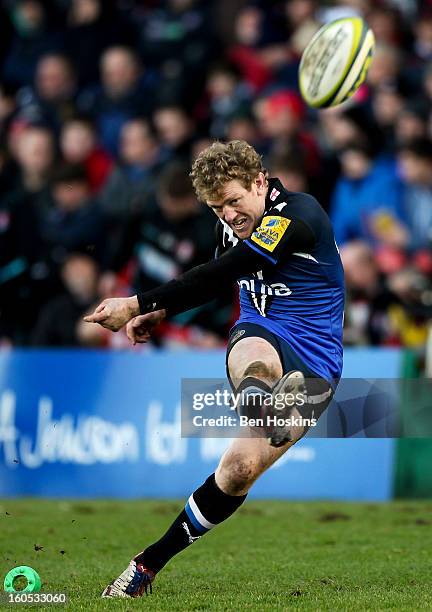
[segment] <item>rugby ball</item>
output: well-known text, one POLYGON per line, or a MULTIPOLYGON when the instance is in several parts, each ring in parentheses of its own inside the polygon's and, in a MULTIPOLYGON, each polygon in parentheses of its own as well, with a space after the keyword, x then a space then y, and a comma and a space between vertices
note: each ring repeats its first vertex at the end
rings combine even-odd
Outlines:
POLYGON ((316 108, 324 108, 341 104, 356 92, 365 79, 373 55, 375 43, 373 32, 361 17, 350 17, 338 19, 325 25, 316 33, 303 52, 299 68, 299 86, 302 97, 309 106, 316 108))

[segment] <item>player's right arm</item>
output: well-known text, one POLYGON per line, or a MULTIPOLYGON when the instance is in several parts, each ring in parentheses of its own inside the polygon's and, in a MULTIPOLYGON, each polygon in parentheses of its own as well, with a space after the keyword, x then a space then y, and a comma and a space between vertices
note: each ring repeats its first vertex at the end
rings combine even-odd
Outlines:
POLYGON ((240 278, 246 274, 255 272, 262 268, 263 262, 262 258, 241 243, 213 260, 195 267, 169 282, 149 291, 137 294, 141 314, 163 309, 171 316, 199 306, 212 300, 220 294, 222 288, 240 278))
MULTIPOLYGON (((137 316, 163 311, 165 316, 178 314, 201 305, 215 298, 220 294, 221 288, 244 275, 261 269, 263 264, 262 257, 244 245, 240 244, 216 259, 191 269, 177 278, 154 289, 128 298, 110 298, 103 301, 92 314, 87 315, 84 320, 91 323, 97 323, 112 331, 117 331, 137 316)), ((145 333, 145 325, 153 320, 152 318, 140 319, 140 330, 145 333)), ((134 335, 134 327, 130 325, 130 334, 134 335)))
MULTIPOLYGON (((192 269, 165 284, 131 298, 113 298, 103 301, 92 315, 85 317, 85 321, 98 323, 115 332, 135 317, 164 310, 164 315, 175 315, 206 303, 217 297, 225 286, 245 276, 257 272, 270 263, 276 264, 283 253, 289 253, 304 248, 304 242, 309 239, 303 223, 292 221, 286 227, 283 233, 279 232, 277 249, 269 256, 265 248, 252 248, 245 242, 241 242, 215 259, 192 269)), ((147 331, 143 326, 153 319, 140 319, 141 325, 136 324, 144 335, 147 331)), ((253 233, 260 237, 260 227, 253 233)), ((132 335, 134 328, 132 324, 129 329, 132 335)))
MULTIPOLYGON (((240 242, 212 261, 205 263, 190 270, 173 280, 152 290, 137 295, 140 310, 141 314, 163 309, 171 316, 201 305, 213 299, 219 295, 223 287, 243 277, 257 272, 270 264, 277 264, 281 257, 299 250, 308 249, 315 240, 309 229, 303 222, 296 220, 290 220, 284 225, 283 230, 275 233, 277 242, 271 249, 271 254, 267 250, 266 245, 262 246, 261 241, 262 230, 259 226, 253 234, 250 240, 240 242)), ((261 223, 266 224, 266 216, 261 223)))

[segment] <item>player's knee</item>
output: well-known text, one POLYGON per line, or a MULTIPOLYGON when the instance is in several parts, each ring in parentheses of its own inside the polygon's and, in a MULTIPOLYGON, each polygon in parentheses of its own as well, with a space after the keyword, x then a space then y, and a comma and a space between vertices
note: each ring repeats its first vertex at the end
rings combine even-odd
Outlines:
POLYGON ((248 365, 243 373, 243 379, 249 376, 257 378, 261 380, 273 381, 277 381, 279 372, 278 371, 277 365, 270 362, 266 362, 259 360, 255 360, 248 365))

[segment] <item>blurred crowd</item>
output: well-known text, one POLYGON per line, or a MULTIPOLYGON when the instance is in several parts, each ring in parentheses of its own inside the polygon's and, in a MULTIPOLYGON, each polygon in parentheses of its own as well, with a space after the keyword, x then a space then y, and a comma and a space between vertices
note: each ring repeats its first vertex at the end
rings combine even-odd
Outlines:
MULTIPOLYGON (((81 322, 84 314, 107 296, 130 294, 151 288, 214 256, 214 214, 195 199, 188 174, 195 155, 215 139, 246 139, 260 152, 271 175, 279 177, 289 190, 312 192, 330 214, 346 272, 347 296, 345 344, 421 347, 425 342, 432 311, 432 0, 350 0, 319 2, 312 0, 213 0, 2 0, 0 12, 0 345, 125 347, 127 338, 81 322), (376 51, 366 82, 351 101, 339 107, 318 112, 305 107, 298 94, 297 73, 302 50, 322 24, 335 18, 359 14, 365 17, 376 37, 376 51)), ((169 320, 156 332, 155 346, 221 347, 237 315, 236 288, 226 287, 218 301, 169 320)))

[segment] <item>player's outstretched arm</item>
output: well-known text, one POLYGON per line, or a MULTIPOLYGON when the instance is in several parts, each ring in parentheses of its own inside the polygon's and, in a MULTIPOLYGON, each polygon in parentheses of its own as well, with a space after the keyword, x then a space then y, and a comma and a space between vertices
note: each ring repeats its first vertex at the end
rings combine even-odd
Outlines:
MULTIPOLYGON (((138 315, 164 311, 164 318, 167 313, 171 316, 201 305, 217 297, 220 293, 221 288, 246 273, 258 270, 262 265, 262 258, 244 245, 239 245, 217 259, 196 267, 183 274, 178 278, 147 292, 128 298, 110 298, 103 301, 92 314, 84 317, 84 321, 98 324, 112 331, 117 331, 138 315)), ((146 331, 142 325, 146 322, 154 321, 152 319, 141 319, 128 328, 128 335, 133 343, 135 337, 140 337, 138 331, 134 332, 135 326, 144 333, 142 341, 147 341, 146 331)))
POLYGON ((198 307, 218 297, 227 285, 247 274, 255 272, 261 269, 265 261, 260 254, 256 253, 242 243, 241 243, 219 257, 204 264, 195 267, 181 275, 177 278, 149 291, 137 294, 141 315, 158 310, 165 309, 170 316, 198 307))
POLYGON ((149 291, 137 295, 141 314, 163 309, 171 316, 201 305, 217 297, 223 288, 246 275, 258 272, 265 266, 276 264, 281 257, 299 250, 303 251, 313 247, 315 239, 310 229, 301 221, 288 219, 286 223, 286 227, 277 244, 272 246, 271 253, 268 252, 268 247, 260 245, 259 233, 254 243, 254 234, 249 241, 242 241, 216 259, 196 267, 184 273, 176 279, 149 291))
POLYGON ((104 300, 91 315, 84 317, 84 321, 98 324, 112 331, 117 331, 128 323, 127 334, 132 343, 147 341, 154 326, 162 321, 155 322, 154 317, 144 318, 148 315, 164 312, 162 319, 168 314, 172 316, 207 303, 219 295, 222 287, 248 273, 258 271, 263 265, 262 256, 256 253, 241 243, 220 257, 207 263, 196 267, 188 271, 177 278, 154 289, 129 298, 112 298, 104 300))
MULTIPOLYGON (((104 327, 116 332, 136 316, 162 311, 171 316, 199 306, 212 300, 220 294, 221 288, 245 275, 260 271, 268 262, 268 254, 253 246, 240 243, 216 259, 191 269, 177 278, 154 289, 129 298, 113 298, 103 301, 92 314, 84 318, 85 321, 98 323, 104 327)), ((309 246, 315 241, 305 225, 291 220, 285 235, 277 249, 286 253, 309 246)), ((270 258, 271 263, 276 263, 276 257, 270 258)), ((142 324, 135 323, 140 329, 142 324)), ((131 334, 135 327, 131 326, 131 334)), ((142 323, 148 320, 140 319, 142 323)), ((272 253, 273 257, 278 251, 272 253)))
POLYGON ((95 309, 93 313, 84 317, 84 321, 94 323, 98 323, 105 328, 115 332, 120 329, 132 319, 140 313, 139 304, 136 296, 125 298, 112 298, 106 299, 95 309))

